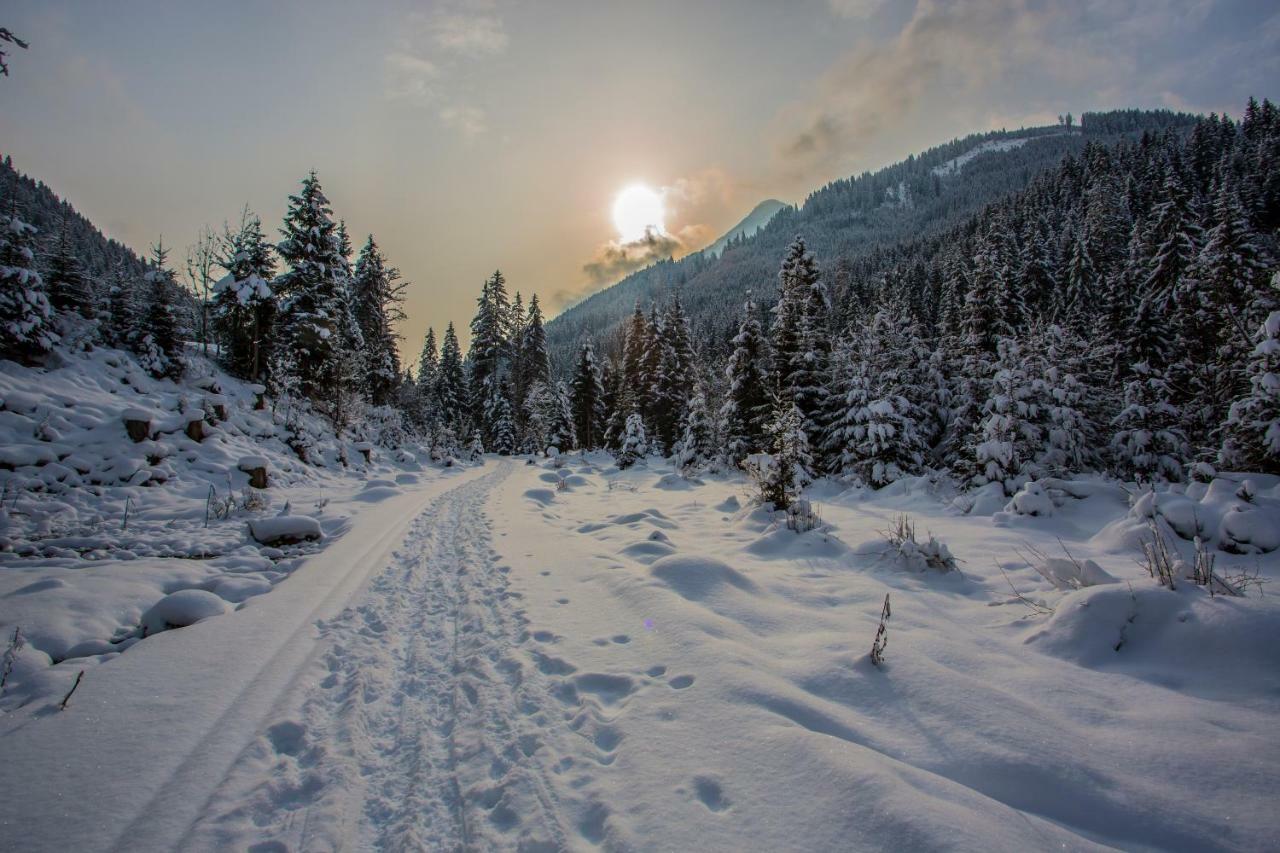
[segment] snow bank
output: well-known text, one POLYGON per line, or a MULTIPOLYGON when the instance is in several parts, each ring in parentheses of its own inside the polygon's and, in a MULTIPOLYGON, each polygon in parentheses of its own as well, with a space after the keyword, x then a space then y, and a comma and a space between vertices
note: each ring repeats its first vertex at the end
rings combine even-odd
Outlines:
POLYGON ((227 612, 229 608, 225 601, 213 593, 197 589, 188 589, 172 593, 164 597, 144 614, 141 621, 144 637, 169 629, 189 626, 201 621, 227 612))
POLYGON ((248 524, 251 536, 258 542, 269 545, 289 544, 305 541, 319 540, 324 537, 319 522, 308 516, 289 515, 271 518, 249 520, 248 524))
POLYGON ((710 557, 675 555, 659 559, 650 566, 649 575, 662 582, 685 598, 696 601, 712 597, 727 586, 745 592, 756 593, 756 586, 751 580, 722 561, 710 557))

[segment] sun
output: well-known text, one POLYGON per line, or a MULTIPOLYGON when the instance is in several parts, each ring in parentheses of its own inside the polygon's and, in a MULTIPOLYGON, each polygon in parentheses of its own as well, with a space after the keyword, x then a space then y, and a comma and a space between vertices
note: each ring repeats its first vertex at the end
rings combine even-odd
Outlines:
POLYGON ((642 184, 634 184, 622 190, 615 199, 612 211, 613 220, 622 242, 629 243, 643 239, 649 229, 659 234, 665 233, 665 212, 661 196, 651 188, 642 184))

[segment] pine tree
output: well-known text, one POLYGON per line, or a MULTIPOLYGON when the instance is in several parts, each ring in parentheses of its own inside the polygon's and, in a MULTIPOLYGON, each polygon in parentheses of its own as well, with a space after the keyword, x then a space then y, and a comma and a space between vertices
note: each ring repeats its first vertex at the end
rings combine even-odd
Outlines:
POLYGON ((1087 370, 1082 355, 1084 344, 1069 330, 1052 324, 1031 334, 1026 362, 1027 371, 1033 381, 1041 429, 1041 443, 1033 458, 1035 476, 1062 476, 1086 470, 1096 462, 1096 431, 1092 417, 1099 409, 1092 397, 1092 389, 1081 379, 1087 370))
POLYGON ((624 433, 621 439, 618 451, 615 457, 617 466, 621 470, 631 467, 638 459, 643 458, 647 451, 647 440, 643 420, 639 413, 633 413, 627 416, 624 429, 624 433))
POLYGON ((1132 365, 1132 374, 1125 387, 1123 408, 1113 421, 1114 432, 1111 441, 1111 452, 1118 475, 1141 482, 1179 481, 1190 456, 1190 449, 1179 425, 1180 413, 1169 403, 1171 392, 1161 370, 1144 362, 1132 365))
POLYGON ((369 235, 356 263, 352 286, 355 303, 355 316, 361 330, 364 389, 373 405, 384 405, 390 403, 399 384, 400 368, 397 344, 399 337, 393 330, 393 323, 403 320, 403 293, 407 284, 399 280, 399 270, 387 265, 373 238, 369 235))
MULTIPOLYGON (((548 385, 551 372, 542 312, 536 292, 532 297, 522 325, 520 345, 520 354, 514 392, 517 423, 523 433, 527 423, 538 407, 528 401, 530 390, 536 384, 548 385)), ((541 439, 532 443, 539 450, 545 449, 541 439)))
POLYGON ((588 339, 581 345, 577 367, 572 384, 572 413, 577 446, 584 450, 592 450, 600 446, 604 436, 603 388, 592 344, 588 339))
POLYGON ((259 219, 245 208, 238 231, 224 233, 218 263, 227 273, 213 287, 213 329, 221 345, 223 361, 233 375, 254 381, 263 380, 269 362, 278 305, 270 283, 274 275, 275 265, 271 247, 265 240, 259 219))
POLYGON ((659 449, 663 455, 670 455, 680 436, 680 427, 693 385, 694 353, 687 322, 678 294, 674 294, 665 314, 659 336, 661 350, 656 387, 657 406, 653 427, 659 449))
POLYGON ((516 442, 515 425, 509 397, 510 392, 505 382, 498 385, 492 386, 491 397, 486 401, 484 419, 490 426, 492 437, 488 447, 489 451, 503 455, 510 455, 516 452, 516 442))
POLYGON ((471 401, 473 415, 485 439, 492 443, 494 424, 487 419, 488 404, 493 398, 504 379, 509 353, 510 308, 505 287, 505 278, 499 270, 483 283, 481 295, 477 300, 477 312, 471 323, 472 340, 469 352, 471 401))
POLYGON ((779 297, 773 309, 774 317, 770 332, 772 355, 772 385, 775 392, 789 400, 793 399, 794 380, 792 375, 803 345, 801 337, 811 287, 819 278, 816 262, 808 251, 803 237, 797 236, 786 251, 779 272, 779 297))
POLYGON ((294 352, 299 392, 310 399, 327 399, 335 416, 340 416, 349 387, 346 382, 350 373, 347 352, 359 352, 363 346, 360 329, 353 312, 347 250, 314 170, 303 180, 301 193, 290 197, 290 203, 281 232, 283 239, 276 249, 289 268, 274 281, 274 289, 280 301, 277 344, 294 352))
POLYGON ((149 290, 145 325, 139 341, 140 362, 153 376, 177 379, 183 374, 185 367, 182 356, 183 342, 183 325, 180 318, 178 286, 173 273, 167 266, 168 250, 160 242, 153 246, 149 269, 145 277, 149 290))
POLYGON ((104 338, 108 345, 120 348, 127 348, 132 346, 138 326, 138 306, 134 284, 128 277, 122 265, 117 265, 112 272, 109 284, 104 338))
POLYGON ((919 471, 923 463, 925 446, 920 434, 923 412, 903 394, 906 382, 903 368, 909 341, 886 310, 881 309, 859 330, 856 349, 851 341, 843 342, 833 359, 836 365, 827 442, 832 470, 857 476, 862 482, 877 488, 919 471))
POLYGON ((418 389, 414 401, 414 411, 412 420, 428 435, 433 434, 440 419, 437 391, 440 373, 440 358, 433 328, 428 328, 419 358, 416 384, 418 389))
POLYGON ((690 399, 682 421, 681 437, 675 449, 675 458, 678 469, 686 475, 697 472, 714 460, 718 452, 715 435, 704 391, 699 387, 690 399))
POLYGON ((997 343, 997 358, 992 367, 993 372, 981 417, 968 443, 970 483, 977 486, 995 482, 1001 483, 1006 494, 1014 494, 1024 476, 1036 474, 1035 460, 1044 443, 1043 424, 1046 415, 1033 380, 1026 374, 1021 349, 1014 338, 1001 338, 997 343))
POLYGON ((51 349, 59 339, 52 326, 53 312, 40 274, 35 270, 32 244, 36 228, 19 219, 16 201, 12 201, 8 214, 0 217, 0 331, 0 357, 28 362, 51 349))
POLYGON ((451 429, 455 435, 465 435, 468 417, 467 389, 460 347, 452 321, 447 326, 441 350, 439 371, 434 393, 441 423, 451 429))
POLYGON ((94 296, 92 283, 77 255, 71 241, 68 220, 64 214, 58 241, 49 259, 47 271, 43 277, 45 282, 49 300, 56 311, 73 312, 87 318, 93 317, 94 296))
POLYGON ((763 451, 766 425, 771 415, 764 368, 769 360, 756 306, 749 291, 743 309, 743 317, 737 334, 732 340, 733 350, 725 370, 725 376, 729 384, 725 402, 720 412, 726 459, 738 466, 749 455, 763 451))
POLYGON ((813 461, 803 423, 803 417, 796 404, 779 400, 776 414, 767 427, 770 454, 757 454, 748 462, 748 471, 760 491, 761 500, 772 504, 775 510, 786 510, 797 500, 804 488, 813 481, 813 461))
POLYGON ((549 410, 546 415, 548 426, 548 446, 564 451, 573 449, 576 445, 576 431, 572 399, 569 389, 563 381, 558 381, 548 396, 549 410))
POLYGON ((1222 464, 1237 470, 1253 470, 1280 475, 1280 309, 1269 314, 1260 329, 1248 365, 1249 391, 1232 404, 1224 428, 1225 437, 1219 459, 1222 464))

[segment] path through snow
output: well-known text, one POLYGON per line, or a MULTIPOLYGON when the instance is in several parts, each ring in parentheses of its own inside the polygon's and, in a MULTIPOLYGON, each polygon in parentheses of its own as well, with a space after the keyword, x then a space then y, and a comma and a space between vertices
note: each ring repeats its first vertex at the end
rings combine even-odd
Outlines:
POLYGON ((509 476, 511 463, 504 463, 481 479, 466 482, 438 498, 422 513, 387 567, 349 607, 322 627, 323 672, 303 703, 300 719, 280 719, 224 783, 193 840, 198 848, 248 841, 300 850, 350 848, 395 850, 497 848, 518 845, 524 850, 566 848, 564 817, 541 760, 563 711, 551 684, 524 647, 530 639, 518 594, 508 590, 507 572, 493 547, 485 504, 491 490, 509 476))

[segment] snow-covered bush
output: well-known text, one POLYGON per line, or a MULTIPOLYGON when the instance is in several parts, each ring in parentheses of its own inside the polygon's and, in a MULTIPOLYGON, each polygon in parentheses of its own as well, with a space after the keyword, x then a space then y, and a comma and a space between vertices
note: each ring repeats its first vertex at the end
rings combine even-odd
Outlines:
POLYGON ((762 503, 771 503, 776 510, 785 510, 798 498, 802 490, 813 481, 812 467, 813 462, 799 409, 791 403, 769 425, 772 453, 753 454, 744 461, 744 468, 756 488, 758 500, 762 503))
POLYGON ((626 418, 625 432, 616 457, 617 466, 621 470, 631 467, 637 460, 643 457, 647 450, 647 441, 643 421, 639 413, 632 413, 626 418))
POLYGON ((956 569, 955 559, 945 544, 931 534, 922 542, 917 539, 914 523, 908 515, 903 514, 896 517, 889 528, 881 532, 893 553, 905 568, 917 571, 933 570, 940 572, 948 572, 956 569))

